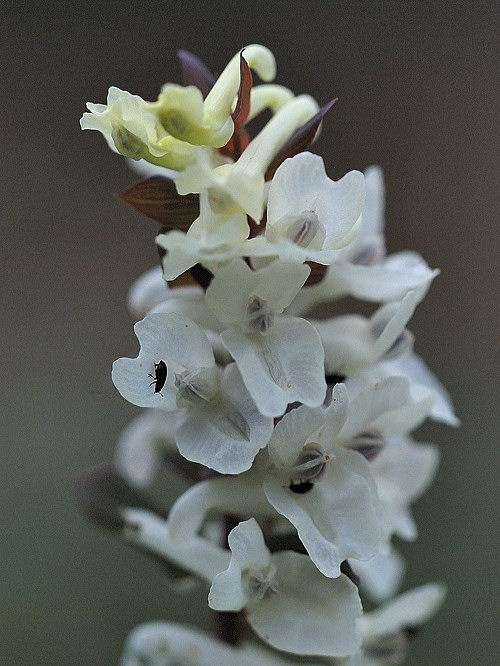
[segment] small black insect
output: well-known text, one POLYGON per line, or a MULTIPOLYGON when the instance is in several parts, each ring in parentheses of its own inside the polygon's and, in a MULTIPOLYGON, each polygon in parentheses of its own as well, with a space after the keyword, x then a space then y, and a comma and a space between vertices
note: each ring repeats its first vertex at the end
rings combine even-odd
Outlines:
POLYGON ((164 387, 167 377, 167 367, 164 361, 161 359, 158 363, 154 363, 155 374, 148 373, 148 376, 154 380, 150 384, 150 386, 155 385, 154 389, 154 393, 159 393, 163 396, 161 393, 161 389, 164 387))

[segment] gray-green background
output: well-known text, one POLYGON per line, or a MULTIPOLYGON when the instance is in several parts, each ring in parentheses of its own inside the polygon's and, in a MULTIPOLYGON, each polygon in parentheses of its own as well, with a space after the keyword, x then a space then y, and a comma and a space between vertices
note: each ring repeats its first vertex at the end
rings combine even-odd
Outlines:
POLYGON ((5 1, 1 6, 1 135, 2 415, 0 423, 0 664, 19 665, 111 665, 117 663, 124 637, 135 624, 150 619, 189 619, 189 604, 199 604, 199 615, 209 622, 203 590, 184 601, 171 595, 156 564, 83 522, 73 502, 73 479, 79 471, 111 459, 116 435, 137 410, 123 401, 110 383, 109 369, 115 357, 135 354, 136 344, 124 299, 132 280, 157 260, 153 240, 156 228, 110 194, 135 180, 123 161, 109 151, 99 134, 80 131, 78 122, 87 101, 104 102, 111 84, 153 100, 163 82, 178 79, 177 48, 192 50, 218 71, 243 44, 258 41, 270 47, 277 57, 279 82, 315 96, 322 105, 336 95, 340 102, 329 112, 316 150, 324 156, 330 177, 377 162, 385 169, 389 251, 413 247, 442 272, 411 322, 417 348, 452 392, 463 425, 459 431, 429 424, 419 436, 440 443, 443 461, 435 484, 415 509, 421 533, 418 543, 404 548, 410 565, 405 587, 440 579, 450 586, 447 604, 414 644, 409 665, 498 664, 498 413, 498 202, 499 14, 496 2, 376 2, 368 0, 329 2, 158 2, 53 1, 24 3, 5 1))

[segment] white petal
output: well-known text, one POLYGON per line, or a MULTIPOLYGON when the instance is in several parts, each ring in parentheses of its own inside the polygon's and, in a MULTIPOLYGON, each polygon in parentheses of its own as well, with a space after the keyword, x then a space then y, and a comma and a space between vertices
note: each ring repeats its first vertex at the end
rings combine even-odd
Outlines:
POLYGON ((270 553, 265 544, 262 532, 256 520, 252 518, 246 521, 242 522, 229 533, 228 542, 232 555, 229 568, 216 576, 213 581, 209 595, 209 606, 215 610, 238 611, 244 607, 248 600, 248 596, 242 584, 242 572, 262 570, 270 564, 270 553))
POLYGON ((417 354, 409 354, 401 358, 399 365, 402 373, 408 375, 412 386, 412 394, 416 400, 430 394, 434 396, 434 402, 431 411, 432 418, 454 426, 460 425, 460 420, 455 416, 451 399, 449 393, 443 385, 433 373, 429 369, 423 360, 417 354))
POLYGON ((284 260, 278 260, 259 270, 253 270, 242 259, 238 259, 219 271, 211 282, 206 294, 207 302, 219 319, 227 324, 235 324, 239 326, 244 326, 249 298, 256 297, 265 302, 275 314, 280 314, 291 301, 307 279, 311 269, 306 265, 296 262, 284 260))
POLYGON ((314 325, 320 336, 325 354, 325 370, 327 374, 349 374, 355 367, 371 364, 374 360, 374 345, 375 339, 367 319, 359 315, 344 315, 324 320, 313 320, 314 325))
POLYGON ((387 553, 377 553, 367 561, 351 560, 350 564, 354 572, 360 579, 361 589, 367 592, 374 601, 379 602, 388 599, 396 592, 403 578, 405 571, 405 565, 402 557, 396 550, 392 549, 387 553))
POLYGON ((222 329, 222 325, 207 306, 204 295, 203 290, 193 287, 176 287, 170 289, 168 298, 154 307, 151 312, 170 313, 175 313, 180 316, 189 318, 206 331, 215 331, 220 332, 222 329))
POLYGON ((288 403, 298 401, 311 406, 317 406, 323 402, 326 391, 324 376, 323 348, 314 327, 304 319, 277 319, 267 335, 256 334, 246 335, 234 328, 224 331, 221 335, 222 341, 237 363, 246 386, 262 413, 269 416, 278 416, 284 413, 288 403))
POLYGON ((246 616, 253 629, 267 642, 275 648, 296 654, 343 656, 354 653, 360 647, 360 637, 357 630, 355 620, 361 613, 361 607, 356 586, 343 575, 334 580, 324 578, 306 556, 293 552, 282 552, 273 556, 273 562, 277 568, 278 592, 270 592, 260 601, 247 609, 246 616))
POLYGON ((340 436, 343 440, 348 440, 354 437, 376 421, 383 414, 396 410, 410 402, 409 383, 404 377, 392 377, 378 383, 354 397, 351 402, 347 419, 345 424, 341 431, 340 436))
POLYGON ((146 407, 154 407, 170 411, 176 408, 175 373, 186 369, 209 368, 214 366, 214 358, 211 346, 203 331, 192 321, 172 313, 168 314, 151 313, 133 327, 142 347, 137 358, 121 358, 114 362, 112 376, 113 382, 123 397, 137 406, 146 407), (167 366, 167 380, 160 392, 155 393, 154 387, 150 385, 152 380, 148 373, 155 375, 154 363, 158 363, 162 359, 167 366))
POLYGON ((231 532, 228 538, 228 543, 235 559, 242 570, 248 569, 252 567, 259 568, 267 566, 270 561, 270 553, 265 544, 262 532, 258 524, 255 519, 251 518, 252 519, 242 522, 235 528, 231 532))
POLYGON ((269 477, 264 484, 264 491, 270 503, 296 527, 299 537, 314 563, 325 576, 336 577, 340 575, 340 565, 343 560, 350 557, 357 559, 368 559, 376 553, 380 544, 380 532, 378 516, 378 501, 375 484, 367 462, 358 453, 338 449, 334 460, 330 461, 327 476, 313 486, 310 491, 302 494, 295 493, 287 487, 283 487, 279 480, 269 477))
POLYGON ((336 183, 327 177, 322 159, 318 156, 305 152, 283 162, 274 175, 269 193, 268 206, 268 226, 271 227, 284 216, 290 216, 313 212, 318 216, 326 231, 326 237, 323 249, 341 248, 351 239, 351 233, 361 214, 364 203, 364 177, 360 172, 352 171, 336 183))
POLYGON ((207 515, 212 511, 224 512, 242 516, 256 515, 266 517, 276 517, 275 511, 270 506, 261 489, 261 478, 252 471, 236 476, 219 477, 201 482, 196 484, 183 493, 176 501, 170 510, 169 515, 170 532, 173 540, 186 540, 194 536, 199 530, 207 515))
POLYGON ((288 413, 276 424, 268 445, 268 453, 273 463, 278 470, 282 469, 286 470, 294 466, 300 453, 309 437, 323 425, 325 416, 321 408, 312 409, 303 405, 288 413))
POLYGON ((127 303, 129 311, 138 318, 143 318, 153 307, 167 298, 167 284, 163 278, 162 271, 160 266, 154 266, 142 275, 134 282, 127 295, 127 303))
POLYGON ((211 609, 218 611, 239 611, 243 609, 247 601, 247 595, 242 584, 241 568, 233 557, 227 570, 220 573, 213 580, 208 597, 208 604, 211 609))
POLYGON ((121 511, 126 524, 122 535, 129 541, 139 545, 206 581, 211 581, 217 573, 226 569, 229 564, 230 560, 228 551, 215 545, 207 539, 197 536, 185 541, 174 541, 171 537, 167 521, 146 510, 131 508, 127 508, 121 511))
POLYGON ((439 453, 435 446, 428 444, 418 444, 407 438, 390 439, 387 447, 378 455, 372 463, 372 469, 377 485, 382 505, 382 518, 384 533, 389 536, 394 533, 407 540, 413 540, 417 536, 415 524, 408 509, 410 503, 419 498, 429 486, 433 479, 439 462, 439 453))
POLYGON ((377 302, 384 302, 401 300, 409 290, 417 290, 419 301, 423 298, 432 280, 439 274, 439 270, 430 270, 422 259, 420 265, 409 267, 391 265, 390 256, 385 262, 379 265, 370 266, 353 264, 345 261, 339 261, 332 265, 328 274, 328 284, 333 286, 330 298, 339 297, 348 294, 360 299, 377 302))
POLYGON ((404 627, 418 627, 433 615, 443 603, 446 593, 445 585, 431 583, 412 590, 403 594, 388 602, 378 609, 363 616, 358 621, 363 636, 383 635, 392 633, 404 627))
POLYGON ((404 330, 406 325, 412 316, 417 304, 417 296, 415 292, 411 291, 397 304, 387 304, 379 309, 371 319, 371 324, 375 331, 383 324, 383 328, 374 345, 374 354, 376 358, 382 357, 391 347, 404 330))
POLYGON ((366 191, 366 197, 365 206, 363 212, 363 229, 362 233, 369 235, 383 234, 385 221, 384 217, 385 211, 385 193, 383 173, 381 168, 375 164, 366 168, 364 172, 366 191))
POLYGON ((208 405, 206 409, 190 409, 182 416, 177 433, 177 445, 182 455, 188 459, 202 464, 223 474, 238 474, 250 468, 257 452, 266 445, 271 435, 273 424, 272 419, 260 414, 245 388, 235 364, 225 367, 222 383, 222 395, 220 400, 213 405, 208 405))

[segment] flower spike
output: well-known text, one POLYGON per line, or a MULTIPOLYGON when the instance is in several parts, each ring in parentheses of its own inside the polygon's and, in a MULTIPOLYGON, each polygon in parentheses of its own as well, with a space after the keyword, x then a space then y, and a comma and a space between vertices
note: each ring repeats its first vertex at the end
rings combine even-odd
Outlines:
POLYGON ((384 184, 380 167, 349 171, 338 182, 328 178, 322 158, 309 151, 334 100, 321 108, 313 98, 274 83, 276 63, 270 50, 254 43, 238 51, 217 77, 193 54, 179 50, 182 85, 165 83, 155 103, 112 87, 106 105, 90 104, 81 121, 82 128, 100 130, 112 149, 131 159, 145 179, 117 193, 129 206, 163 225, 155 239, 161 263, 136 280, 127 298, 140 348, 136 358, 119 358, 113 365, 112 380, 124 399, 148 410, 134 419, 118 439, 114 468, 82 477, 77 490, 85 514, 166 564, 178 591, 197 579, 207 586, 209 607, 220 613, 218 636, 237 645, 243 616, 261 643, 228 647, 196 630, 165 622, 145 623, 129 636, 121 666, 184 664, 191 666, 284 666, 292 663, 367 666, 402 663, 415 630, 437 609, 444 597, 444 587, 431 584, 394 598, 405 572, 405 561, 392 543, 394 536, 412 542, 419 531, 410 507, 431 484, 440 458, 436 446, 415 441, 411 433, 429 416, 454 426, 458 423, 448 393, 413 350, 415 339, 406 326, 438 273, 410 250, 387 256, 384 235, 384 184), (188 485, 170 507, 150 501, 144 490, 164 481, 162 471, 188 485), (336 311, 336 301, 348 296, 376 304, 370 315, 336 311), (250 122, 266 108, 271 117, 253 137, 250 122), (382 607, 366 613, 362 605, 365 595, 382 607), (188 271, 198 284, 185 285, 188 271), (253 86, 253 72, 263 81, 253 86))

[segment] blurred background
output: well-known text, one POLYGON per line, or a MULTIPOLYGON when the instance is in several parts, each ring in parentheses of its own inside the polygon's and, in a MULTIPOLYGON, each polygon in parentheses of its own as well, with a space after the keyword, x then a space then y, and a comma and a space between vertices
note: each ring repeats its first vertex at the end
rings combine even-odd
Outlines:
POLYGON ((193 51, 217 72, 245 43, 265 43, 276 54, 279 83, 313 95, 322 105, 334 97, 340 98, 328 115, 315 150, 324 157, 330 177, 337 179, 347 171, 376 163, 384 168, 387 191, 387 249, 416 249, 441 272, 411 322, 417 349, 452 393, 462 427, 456 430, 433 424, 424 425, 418 439, 438 442, 443 460, 434 486, 414 508, 421 535, 417 543, 400 547, 409 559, 404 589, 430 581, 445 581, 450 589, 446 605, 415 641, 408 665, 499 664, 498 627, 498 354, 498 314, 499 78, 498 3, 492 2, 374 2, 370 0, 319 2, 112 1, 4 2, 0 8, 2 196, 1 288, 3 357, 0 474, 0 664, 116 665, 125 636, 137 623, 154 619, 190 620, 189 605, 198 605, 200 622, 210 623, 203 588, 184 599, 173 596, 155 562, 83 522, 74 503, 73 484, 78 472, 111 460, 118 432, 139 410, 123 401, 110 382, 110 365, 116 357, 136 354, 137 346, 125 304, 126 291, 137 276, 156 262, 155 223, 138 215, 111 194, 137 180, 123 160, 111 152, 98 132, 81 132, 78 122, 88 101, 104 103, 111 84, 153 100, 164 82, 178 80, 177 48, 193 51))

